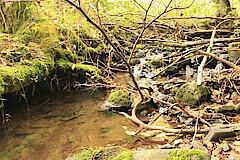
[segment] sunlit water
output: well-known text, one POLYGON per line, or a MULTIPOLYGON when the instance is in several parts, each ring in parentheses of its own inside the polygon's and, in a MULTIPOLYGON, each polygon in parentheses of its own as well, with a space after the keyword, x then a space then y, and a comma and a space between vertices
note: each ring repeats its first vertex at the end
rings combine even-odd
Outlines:
POLYGON ((28 112, 25 106, 9 106, 10 110, 8 112, 12 116, 11 121, 5 125, 1 125, 0 130, 0 159, 3 160, 8 159, 37 160, 41 159, 46 160, 59 159, 57 160, 65 159, 68 155, 82 147, 93 147, 112 145, 125 145, 129 143, 129 138, 125 133, 122 126, 130 126, 134 125, 123 117, 116 114, 107 114, 103 112, 100 112, 100 105, 103 100, 104 93, 99 91, 91 93, 89 90, 82 90, 74 93, 59 96, 50 99, 46 96, 35 105, 30 105, 30 111, 28 112))

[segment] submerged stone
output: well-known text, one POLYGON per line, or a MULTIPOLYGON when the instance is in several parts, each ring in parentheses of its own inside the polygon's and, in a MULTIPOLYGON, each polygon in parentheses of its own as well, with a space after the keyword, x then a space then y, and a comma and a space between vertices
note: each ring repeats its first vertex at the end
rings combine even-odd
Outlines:
POLYGON ((178 103, 184 106, 188 106, 186 105, 193 106, 199 104, 202 102, 207 101, 209 94, 209 92, 206 86, 203 84, 200 86, 196 86, 198 85, 194 82, 188 82, 186 83, 180 87, 175 96, 176 99, 178 103))

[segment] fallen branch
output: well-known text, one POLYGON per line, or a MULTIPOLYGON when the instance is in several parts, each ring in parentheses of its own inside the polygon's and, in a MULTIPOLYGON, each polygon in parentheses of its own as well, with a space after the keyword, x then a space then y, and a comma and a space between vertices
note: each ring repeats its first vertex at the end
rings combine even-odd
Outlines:
POLYGON ((216 59, 217 60, 222 62, 235 69, 240 71, 240 67, 233 63, 222 58, 217 56, 217 55, 210 53, 209 53, 199 50, 200 53, 207 56, 210 56, 216 59))
MULTIPOLYGON (((188 42, 181 43, 169 40, 155 39, 150 39, 142 38, 141 41, 156 41, 161 42, 161 44, 165 46, 178 47, 182 48, 194 46, 205 44, 211 43, 209 39, 200 40, 191 42, 187 41, 188 42)), ((214 39, 214 43, 225 43, 240 42, 240 37, 236 38, 224 38, 214 39)))
MULTIPOLYGON (((202 80, 203 69, 206 63, 207 59, 207 55, 204 55, 203 59, 199 67, 198 66, 197 77, 197 83, 198 87, 200 84, 201 86, 202 80)), ((219 23, 214 29, 212 33, 212 36, 211 37, 209 46, 206 52, 206 53, 210 53, 213 46, 214 36, 215 38, 216 31, 218 27, 219 26, 223 23, 227 21, 223 21, 219 23)))
POLYGON ((196 135, 198 132, 198 123, 199 117, 197 115, 197 119, 195 125, 195 131, 192 142, 191 143, 190 149, 191 147, 192 149, 196 136, 196 135))
POLYGON ((149 78, 151 78, 152 79, 157 77, 167 70, 169 68, 176 64, 180 59, 192 53, 197 51, 201 48, 203 47, 199 47, 199 48, 192 50, 189 51, 183 55, 182 55, 176 60, 171 64, 167 66, 158 73, 155 75, 149 78))

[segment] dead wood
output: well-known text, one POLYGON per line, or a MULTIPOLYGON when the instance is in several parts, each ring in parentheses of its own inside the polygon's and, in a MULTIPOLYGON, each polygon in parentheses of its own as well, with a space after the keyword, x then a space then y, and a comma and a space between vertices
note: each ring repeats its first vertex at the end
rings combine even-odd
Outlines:
POLYGON ((200 53, 207 56, 210 56, 216 59, 217 60, 222 62, 235 69, 240 71, 240 67, 235 64, 220 57, 212 53, 209 53, 199 50, 200 53))
MULTIPOLYGON (((161 42, 162 45, 174 47, 178 47, 182 48, 195 46, 200 45, 206 44, 210 43, 210 40, 209 39, 205 40, 207 39, 195 41, 188 42, 190 41, 184 42, 177 42, 170 40, 154 39, 150 39, 142 38, 141 41, 156 41, 161 42)), ((214 43, 225 43, 240 42, 240 37, 236 38, 222 38, 214 39, 214 43)))

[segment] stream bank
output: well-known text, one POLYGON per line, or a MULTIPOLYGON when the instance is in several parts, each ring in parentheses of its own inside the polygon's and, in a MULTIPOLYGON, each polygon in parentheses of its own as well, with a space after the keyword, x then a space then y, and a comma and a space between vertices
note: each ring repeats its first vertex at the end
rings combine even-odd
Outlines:
POLYGON ((3 27, 0 31, 0 51, 1 55, 0 68, 0 95, 2 103, 1 107, 1 111, 3 115, 3 123, 5 122, 4 117, 4 105, 6 98, 6 94, 20 95, 26 102, 28 106, 26 90, 32 89, 32 95, 39 94, 34 92, 41 90, 37 88, 38 83, 48 83, 48 90, 50 90, 54 93, 61 91, 70 90, 75 80, 82 83, 87 82, 97 82, 102 80, 101 71, 91 63, 85 64, 84 61, 88 61, 89 56, 94 53, 99 52, 100 54, 101 46, 94 43, 92 47, 87 45, 79 38, 86 35, 84 32, 63 26, 61 24, 49 19, 48 15, 44 14, 39 6, 36 2, 27 2, 3 4, 0 5, 0 6, 4 16, 0 18, 0 22, 3 27), (14 13, 18 10, 18 14, 14 13))

